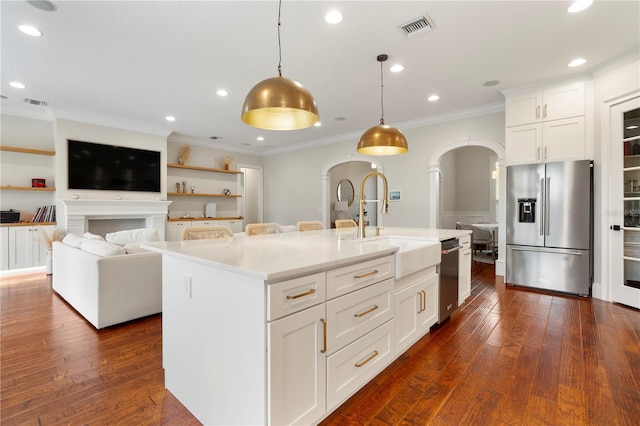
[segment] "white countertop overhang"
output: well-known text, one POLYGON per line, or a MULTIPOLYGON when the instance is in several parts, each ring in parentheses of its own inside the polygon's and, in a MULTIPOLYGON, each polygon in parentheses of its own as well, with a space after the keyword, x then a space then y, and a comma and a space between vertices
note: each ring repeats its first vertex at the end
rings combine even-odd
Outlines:
POLYGON ((375 228, 370 228, 367 234, 373 236, 363 239, 353 239, 353 233, 333 229, 320 231, 292 232, 255 236, 237 235, 231 240, 208 240, 157 242, 143 244, 144 248, 166 255, 253 277, 272 283, 371 259, 393 254, 400 248, 396 245, 383 243, 385 238, 398 237, 436 242, 469 234, 467 230, 440 230, 420 228, 381 228, 380 236, 375 236, 375 228), (379 238, 381 243, 373 244, 361 244, 379 238))

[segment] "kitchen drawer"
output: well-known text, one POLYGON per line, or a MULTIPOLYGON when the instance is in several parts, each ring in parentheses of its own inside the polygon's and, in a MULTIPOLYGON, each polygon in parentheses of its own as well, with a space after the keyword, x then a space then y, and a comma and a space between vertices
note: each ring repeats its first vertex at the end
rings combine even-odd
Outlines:
POLYGON ((271 321, 296 312, 309 307, 325 302, 326 296, 326 276, 324 272, 321 273, 267 285, 267 320, 271 321))
POLYGON ((332 300, 328 301, 326 305, 327 329, 327 353, 330 354, 354 341, 392 318, 394 314, 393 291, 394 279, 388 279, 380 283, 332 300))
POLYGON ((332 299, 338 296, 363 288, 368 285, 381 281, 394 276, 395 272, 394 267, 394 257, 393 255, 372 260, 331 270, 327 272, 327 299, 332 299))
POLYGON ((471 243, 471 235, 466 235, 464 236, 459 238, 459 243, 462 247, 463 249, 465 248, 469 248, 471 243))
POLYGON ((388 365, 393 359, 393 352, 394 332, 393 321, 388 321, 368 334, 327 358, 327 412, 331 411, 361 388, 388 365))

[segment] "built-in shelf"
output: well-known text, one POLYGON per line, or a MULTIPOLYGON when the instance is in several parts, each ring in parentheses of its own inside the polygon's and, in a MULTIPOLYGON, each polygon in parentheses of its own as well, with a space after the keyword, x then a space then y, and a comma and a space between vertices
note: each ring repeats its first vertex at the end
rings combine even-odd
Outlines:
POLYGON ((241 195, 233 194, 217 194, 195 193, 184 193, 172 192, 168 192, 167 195, 170 196, 178 196, 199 197, 216 197, 233 198, 237 198, 241 197, 241 195))
POLYGON ((185 217, 173 217, 167 219, 167 222, 179 222, 190 221, 194 222, 203 221, 211 221, 218 220, 216 221, 225 220, 243 220, 243 218, 241 217, 221 217, 207 218, 185 217))
POLYGON ((7 227, 26 226, 44 226, 55 225, 58 223, 54 222, 16 222, 14 223, 2 223, 1 222, 0 227, 7 227))
POLYGON ((51 156, 55 156, 55 152, 46 150, 32 149, 18 147, 6 146, 0 145, 0 151, 6 151, 22 153, 31 154, 51 156))
POLYGON ((39 191, 50 192, 55 191, 55 188, 47 187, 38 187, 14 186, 8 185, 10 186, 0 186, 0 190, 6 190, 27 191, 39 191))
MULTIPOLYGON (((242 174, 243 172, 235 170, 227 170, 215 168, 210 168, 197 166, 183 165, 168 163, 167 167, 171 168, 175 168, 195 170, 213 172, 233 174, 242 174)), ((183 195, 185 194, 180 194, 183 195)))

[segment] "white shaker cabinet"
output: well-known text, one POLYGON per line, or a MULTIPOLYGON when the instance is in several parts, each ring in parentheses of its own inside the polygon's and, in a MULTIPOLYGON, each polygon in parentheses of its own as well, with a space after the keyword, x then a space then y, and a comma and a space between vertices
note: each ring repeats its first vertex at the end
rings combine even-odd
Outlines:
POLYGON ((472 254, 470 241, 472 236, 468 235, 460 238, 459 243, 462 247, 459 253, 459 272, 458 279, 459 283, 458 296, 458 307, 462 306, 470 295, 471 285, 471 272, 472 254))
POLYGON ((586 89, 585 82, 574 83, 550 88, 520 95, 507 97, 505 101, 505 126, 510 127, 555 120, 585 115, 586 95, 586 89))
POLYGON ((192 221, 181 221, 179 222, 167 222, 165 230, 165 237, 166 241, 177 241, 181 240, 183 230, 188 227, 192 226, 192 221))
POLYGON ((586 127, 587 99, 585 81, 565 85, 515 96, 507 96, 505 103, 505 116, 506 126, 505 141, 507 165, 526 164, 586 159, 588 154, 586 127))
POLYGON ((241 219, 233 219, 229 220, 221 220, 217 221, 219 225, 224 226, 226 226, 230 228, 234 234, 237 233, 244 232, 244 221, 241 219))
POLYGON ((268 363, 270 374, 268 401, 268 425, 310 424, 322 417, 326 409, 326 363, 324 351, 324 303, 272 322, 268 324, 268 363))
POLYGON ((42 228, 49 233, 56 227, 52 226, 10 226, 8 229, 9 256, 8 257, 8 269, 17 269, 44 266, 46 262, 47 250, 48 248, 45 241, 42 241, 42 236, 39 229, 42 228))
POLYGON ((429 331, 430 327, 437 322, 438 310, 438 290, 439 276, 436 272, 436 267, 431 267, 415 273, 396 282, 395 305, 395 357, 400 355, 425 334, 429 331))

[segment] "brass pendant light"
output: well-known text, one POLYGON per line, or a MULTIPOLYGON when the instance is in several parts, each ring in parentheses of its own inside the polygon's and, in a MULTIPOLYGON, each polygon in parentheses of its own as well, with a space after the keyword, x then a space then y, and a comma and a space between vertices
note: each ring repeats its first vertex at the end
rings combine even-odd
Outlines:
POLYGON ((243 105, 241 118, 243 122, 253 127, 271 130, 292 130, 301 129, 313 126, 320 119, 316 103, 312 95, 297 81, 282 77, 281 62, 282 55, 281 48, 280 32, 281 0, 280 0, 278 14, 278 46, 279 52, 278 77, 266 79, 258 83, 248 93, 243 105))
POLYGON ((372 127, 364 132, 359 141, 357 148, 357 152, 363 154, 381 156, 402 154, 408 152, 408 144, 405 137, 401 131, 393 127, 384 124, 383 89, 383 75, 382 68, 383 64, 389 57, 385 54, 377 55, 377 61, 380 62, 381 72, 381 115, 380 124, 372 127))

